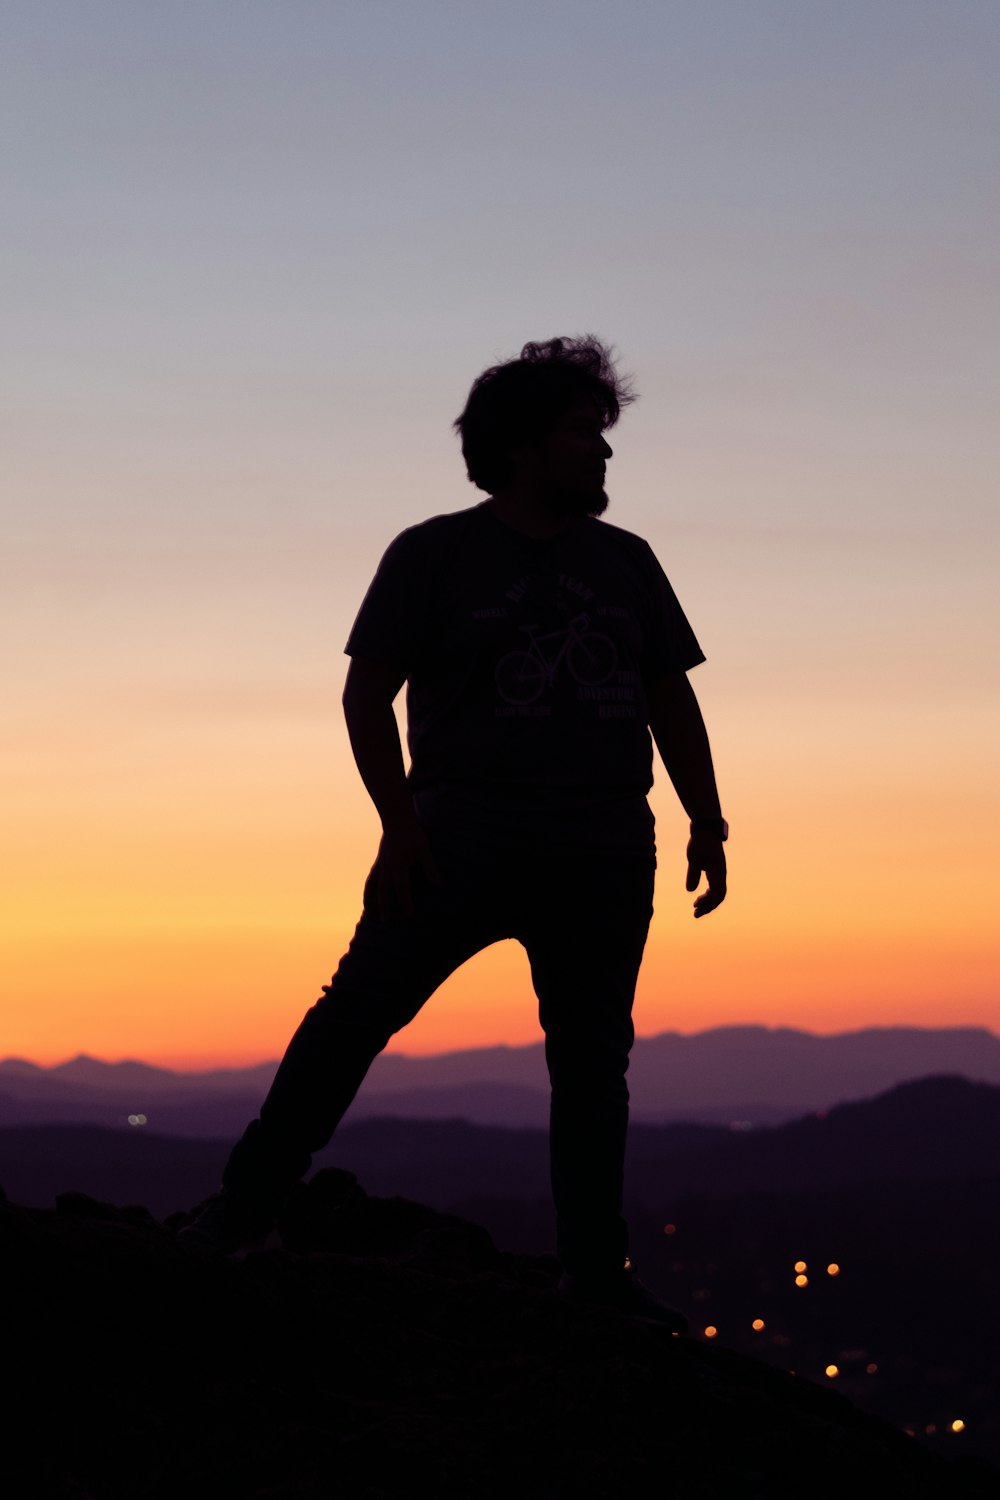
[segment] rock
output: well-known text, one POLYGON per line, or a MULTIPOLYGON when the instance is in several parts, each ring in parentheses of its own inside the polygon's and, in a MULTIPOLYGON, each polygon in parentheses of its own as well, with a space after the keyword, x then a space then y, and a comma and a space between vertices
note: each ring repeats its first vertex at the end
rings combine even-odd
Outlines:
POLYGON ((233 1260, 185 1253, 171 1230, 138 1211, 68 1193, 53 1212, 0 1203, 0 1237, 6 1274, 4 1365, 18 1376, 9 1405, 4 1457, 7 1494, 59 1500, 175 1500, 178 1494, 233 1500, 364 1500, 423 1492, 464 1500, 653 1500, 797 1500, 837 1496, 956 1500, 1000 1495, 992 1467, 946 1460, 829 1390, 702 1341, 675 1338, 652 1325, 570 1305, 554 1294, 555 1261, 503 1254, 479 1226, 401 1199, 371 1199, 348 1173, 322 1172, 291 1201, 281 1223, 282 1247, 233 1260))

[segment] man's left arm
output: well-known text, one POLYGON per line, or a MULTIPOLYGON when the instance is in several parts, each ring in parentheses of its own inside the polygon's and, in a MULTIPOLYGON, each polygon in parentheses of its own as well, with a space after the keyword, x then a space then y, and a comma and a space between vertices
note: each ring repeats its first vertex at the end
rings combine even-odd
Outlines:
POLYGON ((726 868, 723 833, 725 832, 707 732, 697 699, 684 671, 645 684, 649 713, 649 725, 656 747, 681 803, 694 825, 687 848, 687 890, 695 891, 704 872, 709 886, 694 902, 694 917, 702 917, 717 908, 726 897, 726 868), (699 823, 709 823, 710 831, 698 830, 699 823))

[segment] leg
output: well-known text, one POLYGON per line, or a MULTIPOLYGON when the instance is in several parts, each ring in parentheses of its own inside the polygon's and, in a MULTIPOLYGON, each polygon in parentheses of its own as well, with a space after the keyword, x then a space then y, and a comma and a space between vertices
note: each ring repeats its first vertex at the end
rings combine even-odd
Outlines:
POLYGON ((552 864, 533 895, 531 925, 525 937, 546 1043, 546 1056, 552 1088, 550 1136, 551 1174, 557 1221, 557 1248, 565 1269, 575 1275, 594 1276, 621 1270, 628 1250, 628 1230, 622 1214, 622 1187, 628 1116, 627 1066, 634 1033, 630 1014, 651 913, 655 860, 650 857, 552 864))
POLYGON ((286 1051, 260 1113, 233 1150, 222 1177, 225 1190, 268 1213, 274 1210, 308 1169, 313 1154, 328 1142, 375 1058, 393 1034, 409 1022, 439 985, 468 958, 504 935, 489 888, 443 848, 434 848, 444 878, 441 886, 423 886, 413 915, 382 923, 367 903, 349 948, 321 999, 307 1012, 286 1051))

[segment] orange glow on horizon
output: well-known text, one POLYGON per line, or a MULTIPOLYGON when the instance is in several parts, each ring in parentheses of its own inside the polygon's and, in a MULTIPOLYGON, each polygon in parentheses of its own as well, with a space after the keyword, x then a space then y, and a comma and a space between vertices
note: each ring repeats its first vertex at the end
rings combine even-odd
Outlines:
MULTIPOLYGON (((126 1056, 186 1068, 245 1064, 279 1056, 306 1009, 314 1003, 350 939, 354 917, 322 922, 320 912, 299 913, 302 925, 214 928, 191 921, 186 931, 163 927, 30 934, 10 949, 5 961, 12 1000, 6 1011, 0 1055, 18 1054, 47 1065, 82 1051, 110 1059, 126 1056)), ((713 942, 703 930, 711 916, 689 935, 681 928, 650 938, 634 1009, 638 1036, 670 1031, 688 1034, 725 1025, 786 1026, 818 1034, 892 1025, 995 1027, 995 992, 987 955, 965 954, 962 1009, 949 1002, 956 976, 939 973, 927 950, 907 954, 905 963, 860 944, 838 951, 801 936, 794 948, 787 942, 777 963, 763 951, 766 943, 713 942)), ((523 1046, 541 1038, 526 956, 516 942, 504 942, 474 958, 442 986, 414 1022, 394 1039, 390 1049, 416 1056, 493 1045, 523 1046)))
MULTIPOLYGON (((378 843, 378 821, 360 785, 327 683, 303 720, 268 725, 265 701, 251 719, 223 717, 197 734, 183 717, 97 720, 81 701, 71 757, 57 734, 25 744, 11 782, 18 803, 7 828, 4 969, 8 992, 0 1052, 50 1064, 81 1052, 195 1069, 276 1059, 339 960, 354 930, 363 882, 378 843)), ((837 743, 796 782, 774 759, 754 711, 694 676, 711 727, 730 826, 730 897, 719 911, 696 923, 684 884, 686 822, 661 769, 651 799, 657 818, 658 870, 655 912, 636 995, 637 1034, 692 1033, 722 1025, 790 1026, 822 1035, 880 1025, 995 1026, 997 1012, 993 848, 987 822, 969 827, 967 787, 910 785, 915 773, 890 779, 886 746, 879 775, 848 761, 837 743)), ((498 1044, 522 1046, 540 1038, 525 954, 509 941, 479 955, 448 981, 391 1048, 416 1056, 498 1044)))

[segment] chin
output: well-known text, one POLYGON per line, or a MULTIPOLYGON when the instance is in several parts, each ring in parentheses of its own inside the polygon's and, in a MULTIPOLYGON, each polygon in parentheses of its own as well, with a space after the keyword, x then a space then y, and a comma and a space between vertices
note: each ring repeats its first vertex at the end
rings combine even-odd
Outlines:
POLYGON ((573 513, 580 515, 594 517, 602 515, 608 507, 609 500, 605 491, 601 490, 597 495, 581 496, 578 503, 578 507, 573 513))
POLYGON ((607 492, 602 489, 598 492, 586 491, 563 493, 552 505, 552 513, 561 517, 596 517, 602 515, 607 509, 609 502, 607 492))

